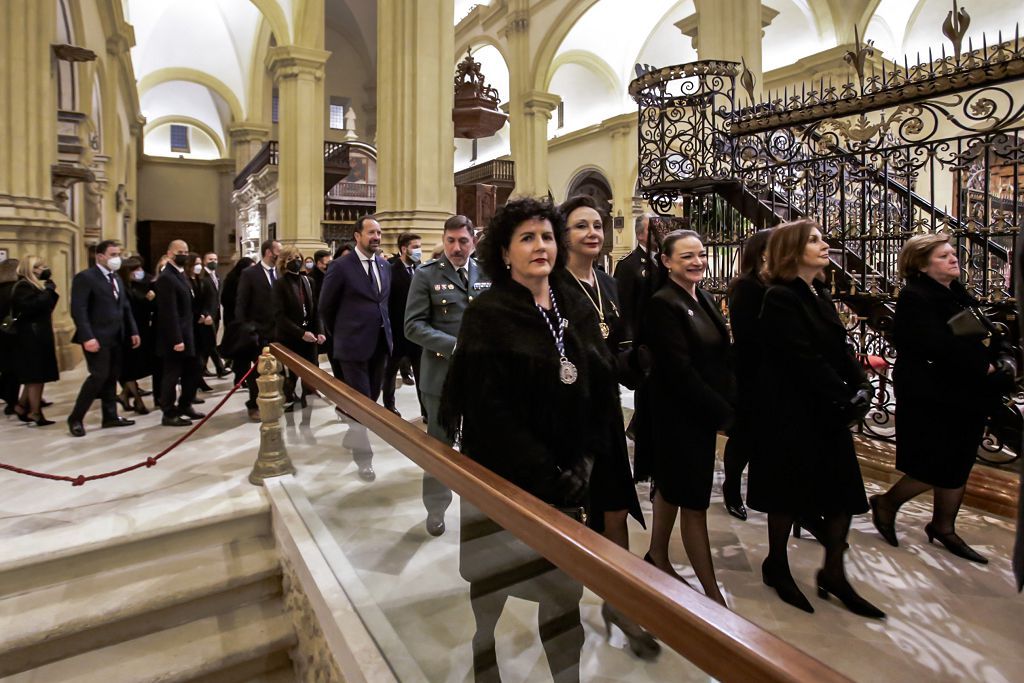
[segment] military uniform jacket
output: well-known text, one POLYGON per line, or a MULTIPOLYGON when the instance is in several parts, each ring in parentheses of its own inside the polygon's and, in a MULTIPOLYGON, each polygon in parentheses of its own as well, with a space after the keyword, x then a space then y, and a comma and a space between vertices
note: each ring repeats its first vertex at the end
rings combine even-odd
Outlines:
POLYGON ((627 338, 636 340, 643 327, 644 312, 647 302, 660 287, 662 283, 659 265, 649 253, 639 246, 619 260, 614 271, 614 277, 618 290, 619 303, 626 326, 627 338))
POLYGON ((419 384, 421 392, 440 397, 454 350, 466 307, 481 294, 489 289, 491 283, 483 274, 475 261, 471 258, 467 261, 468 289, 463 285, 455 266, 443 255, 437 259, 426 263, 416 270, 409 289, 404 321, 405 337, 422 348, 419 384))

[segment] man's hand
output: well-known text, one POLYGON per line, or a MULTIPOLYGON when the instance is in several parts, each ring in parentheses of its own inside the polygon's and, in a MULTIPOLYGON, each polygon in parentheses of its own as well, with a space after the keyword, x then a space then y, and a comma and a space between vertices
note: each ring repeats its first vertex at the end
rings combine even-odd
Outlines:
POLYGON ((86 352, 95 353, 100 350, 100 345, 98 341, 94 338, 84 342, 83 347, 86 352))
POLYGON ((184 352, 185 348, 185 346, 183 342, 181 343, 176 344, 171 348, 176 352, 184 352))
POLYGON ((325 344, 326 340, 326 336, 322 334, 320 334, 316 336, 316 340, 317 344, 321 345, 325 344))
POLYGON ((141 344, 141 337, 138 335, 132 335, 130 339, 131 339, 131 344, 133 349, 139 348, 141 344))
POLYGON ((317 342, 317 337, 313 333, 309 331, 305 331, 302 336, 303 341, 310 342, 317 342))

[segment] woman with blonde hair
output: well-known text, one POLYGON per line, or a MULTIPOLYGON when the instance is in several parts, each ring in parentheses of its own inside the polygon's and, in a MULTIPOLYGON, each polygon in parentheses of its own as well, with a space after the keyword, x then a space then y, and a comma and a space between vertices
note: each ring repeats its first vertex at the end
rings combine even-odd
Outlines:
POLYGON ((900 255, 899 266, 906 283, 897 300, 892 336, 897 355, 894 371, 897 422, 896 441, 896 466, 904 475, 886 494, 870 498, 874 526, 888 543, 897 547, 895 520, 901 505, 931 488, 934 498, 932 518, 924 529, 929 542, 938 539, 952 554, 984 565, 988 561, 956 535, 955 521, 990 411, 998 402, 1001 392, 1013 390, 1016 369, 1011 350, 994 334, 977 302, 959 281, 960 269, 955 249, 945 234, 926 234, 909 238, 900 255), (956 414, 956 420, 939 420, 938 416, 956 414), (957 320, 970 322, 966 330, 957 320))
MULTIPOLYGON (((317 345, 326 342, 313 291, 311 279, 303 273, 304 258, 300 249, 294 245, 283 246, 277 261, 278 277, 273 286, 272 295, 276 324, 274 336, 277 341, 315 365, 317 357, 317 345)), ((295 391, 298 377, 290 370, 284 382, 285 403, 290 408, 296 400, 295 391)), ((300 400, 301 406, 306 407, 305 397, 313 391, 304 386, 300 400)))
POLYGON ((46 419, 42 412, 43 385, 47 382, 57 381, 59 376, 52 323, 52 312, 59 298, 55 285, 51 279, 51 270, 42 257, 29 255, 20 260, 17 270, 18 279, 11 290, 11 316, 14 321, 15 337, 13 348, 17 362, 16 371, 19 382, 24 386, 21 397, 15 408, 16 415, 24 422, 33 422, 38 426, 53 425, 53 421, 46 419))
POLYGON ((795 582, 788 563, 788 535, 796 518, 821 518, 821 540, 825 548, 825 562, 815 579, 819 597, 836 596, 851 612, 875 619, 886 615, 856 592, 845 575, 844 558, 852 515, 867 512, 868 506, 850 427, 865 417, 873 392, 862 366, 853 353, 834 304, 820 286, 823 270, 830 266, 829 247, 815 221, 801 220, 777 226, 769 238, 766 253, 766 270, 770 285, 764 296, 759 322, 765 361, 760 364, 753 390, 760 405, 772 407, 757 414, 759 438, 751 453, 747 505, 768 515, 769 553, 762 566, 762 580, 786 602, 809 613, 815 611, 795 582))

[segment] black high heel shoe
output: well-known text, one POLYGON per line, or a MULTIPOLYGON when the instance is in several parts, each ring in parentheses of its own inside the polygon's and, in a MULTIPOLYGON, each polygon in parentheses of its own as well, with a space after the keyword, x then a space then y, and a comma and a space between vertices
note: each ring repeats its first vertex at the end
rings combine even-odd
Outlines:
POLYGON ((797 586, 791 575, 785 576, 778 575, 767 557, 763 562, 761 567, 763 584, 774 589, 780 598, 788 604, 808 613, 814 613, 814 608, 797 586))
POLYGON ((931 522, 925 525, 925 532, 930 543, 937 539, 948 551, 957 556, 983 565, 988 564, 988 560, 972 548, 961 538, 954 531, 949 533, 941 533, 936 531, 931 522))
POLYGON ((604 622, 606 634, 606 641, 610 640, 612 625, 617 626, 623 633, 627 639, 631 652, 638 658, 644 661, 652 661, 657 657, 661 650, 660 644, 647 632, 637 624, 633 622, 606 602, 602 604, 601 615, 604 622))
MULTIPOLYGON (((808 531, 813 538, 824 547, 826 544, 822 527, 823 521, 821 518, 809 517, 798 517, 793 526, 793 536, 798 539, 802 538, 800 529, 808 531)), ((848 542, 844 542, 844 550, 850 547, 848 542)))
POLYGON ((46 418, 40 411, 39 413, 35 414, 28 414, 29 421, 34 422, 36 426, 43 427, 55 424, 55 422, 46 418))
POLYGON ((737 495, 724 495, 724 504, 728 513, 732 516, 743 521, 746 521, 748 517, 747 510, 740 495, 736 494, 737 495))
POLYGON ((895 529, 895 518, 887 522, 883 521, 879 510, 881 503, 881 496, 876 495, 870 497, 869 500, 872 516, 872 521, 874 526, 881 536, 893 547, 898 547, 898 540, 895 529))
POLYGON ((28 423, 32 421, 28 414, 27 410, 22 406, 20 404, 16 404, 14 408, 14 415, 22 422, 28 423))
POLYGON ((869 618, 886 619, 886 614, 856 593, 852 586, 844 577, 843 582, 833 584, 827 578, 823 570, 819 570, 816 576, 817 590, 819 597, 827 600, 830 594, 840 600, 847 609, 855 614, 869 618))

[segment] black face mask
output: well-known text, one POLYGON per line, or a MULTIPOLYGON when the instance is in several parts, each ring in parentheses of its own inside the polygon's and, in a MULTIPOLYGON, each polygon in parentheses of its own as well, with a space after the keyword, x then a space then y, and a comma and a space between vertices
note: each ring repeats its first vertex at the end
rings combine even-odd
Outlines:
POLYGON ((187 264, 188 260, 188 254, 175 254, 173 258, 174 264, 179 267, 183 267, 187 264))
POLYGON ((299 273, 302 266, 302 262, 298 260, 291 260, 286 265, 286 269, 291 273, 295 274, 299 273))
POLYGON ((205 267, 212 272, 217 270, 218 264, 216 261, 212 261, 207 263, 205 267))
POLYGON ((50 280, 52 273, 51 269, 47 268, 40 272, 39 276, 39 280, 46 281, 50 280))

